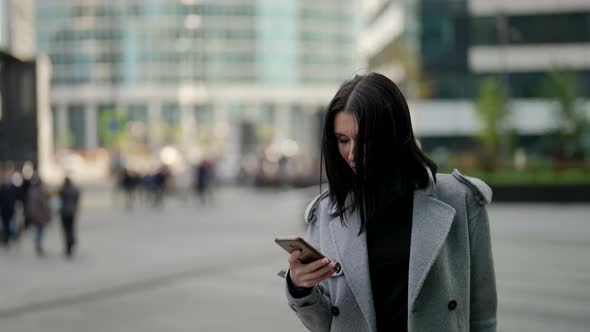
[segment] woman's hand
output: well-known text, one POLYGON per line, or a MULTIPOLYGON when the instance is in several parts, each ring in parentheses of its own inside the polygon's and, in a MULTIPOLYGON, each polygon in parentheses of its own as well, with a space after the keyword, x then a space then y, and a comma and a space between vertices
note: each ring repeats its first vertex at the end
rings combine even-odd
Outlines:
POLYGON ((301 263, 298 259, 300 252, 299 250, 295 250, 290 255, 288 259, 290 269, 289 272, 291 281, 295 287, 308 288, 313 287, 332 275, 335 270, 335 264, 330 262, 326 257, 307 264, 301 263))

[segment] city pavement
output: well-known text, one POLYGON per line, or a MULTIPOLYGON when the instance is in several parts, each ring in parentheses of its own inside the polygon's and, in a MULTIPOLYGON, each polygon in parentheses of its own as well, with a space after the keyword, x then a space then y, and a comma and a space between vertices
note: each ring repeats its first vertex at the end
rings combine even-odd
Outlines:
MULTIPOLYGON (((0 253, 0 328, 1 332, 140 331, 144 332, 169 331, 304 331, 303 327, 287 305, 283 293, 283 280, 275 274, 286 266, 286 253, 272 242, 277 235, 304 234, 302 213, 310 191, 260 191, 232 188, 218 191, 211 206, 201 206, 189 195, 168 201, 163 208, 148 206, 138 207, 131 212, 125 210, 122 198, 105 190, 86 192, 83 201, 84 209, 80 219, 80 246, 78 256, 70 262, 63 258, 58 224, 53 223, 46 240, 47 258, 39 259, 34 255, 31 236, 24 237, 19 245, 0 253)), ((493 204, 489 207, 499 294, 499 331, 588 331, 590 324, 590 216, 590 205, 527 205, 493 204)))

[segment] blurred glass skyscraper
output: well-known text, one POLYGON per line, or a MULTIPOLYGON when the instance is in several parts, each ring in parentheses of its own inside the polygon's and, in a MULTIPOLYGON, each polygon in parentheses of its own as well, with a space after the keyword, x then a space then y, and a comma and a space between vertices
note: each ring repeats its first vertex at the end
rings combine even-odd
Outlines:
POLYGON ((363 0, 366 26, 361 40, 361 46, 368 59, 369 69, 386 73, 400 84, 411 98, 422 99, 468 99, 477 95, 478 82, 490 77, 505 74, 509 84, 510 96, 517 98, 544 98, 544 92, 540 87, 549 72, 557 68, 576 73, 581 94, 588 96, 590 84, 590 1, 585 0, 363 0))
POLYGON ((131 123, 141 124, 133 132, 152 147, 174 142, 186 148, 193 146, 213 146, 227 157, 253 152, 255 142, 294 139, 304 148, 313 144, 309 135, 303 133, 315 125, 315 112, 327 102, 339 83, 364 65, 358 54, 356 41, 360 26, 356 0, 288 0, 284 1, 264 0, 38 0, 37 5, 37 35, 39 51, 48 53, 53 64, 52 99, 58 143, 82 150, 91 150, 108 144, 108 131, 117 127, 105 125, 106 114, 116 109, 131 123), (257 137, 242 137, 252 132, 257 137))
MULTIPOLYGON (((509 112, 513 114, 506 126, 514 129, 518 136, 513 143, 537 151, 541 150, 540 138, 557 128, 554 101, 558 93, 572 99, 590 96, 590 0, 363 0, 363 19, 365 23, 359 46, 366 57, 369 69, 383 73, 398 83, 410 101, 410 107, 415 113, 414 129, 421 140, 426 151, 451 148, 457 151, 474 148, 481 124, 478 120, 476 102, 482 93, 482 82, 498 82, 501 90, 509 99, 509 112), (548 87, 556 73, 571 91, 564 93, 548 87)), ((583 107, 590 115, 590 103, 585 103, 583 107)))

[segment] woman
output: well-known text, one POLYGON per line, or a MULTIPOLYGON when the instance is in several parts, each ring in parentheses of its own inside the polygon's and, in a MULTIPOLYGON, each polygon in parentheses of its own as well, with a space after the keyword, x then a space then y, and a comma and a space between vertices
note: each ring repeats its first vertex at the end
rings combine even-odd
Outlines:
POLYGON ((80 194, 80 190, 72 181, 69 177, 66 177, 62 186, 59 191, 61 203, 60 213, 62 222, 62 229, 63 231, 65 248, 64 253, 65 257, 72 258, 72 257, 76 243, 76 217, 79 208, 80 194))
POLYGON ((413 133, 408 106, 398 87, 383 75, 372 73, 365 76, 358 76, 342 85, 329 106, 325 122, 322 155, 330 188, 313 200, 306 212, 308 227, 308 240, 328 258, 305 264, 298 261, 299 251, 292 252, 288 260, 290 269, 286 275, 288 304, 311 331, 495 331, 497 298, 486 204, 491 201, 491 189, 480 180, 464 176, 457 171, 450 175, 436 175, 437 167, 419 148, 413 133))
POLYGON ((32 181, 32 185, 29 190, 28 195, 27 213, 36 230, 34 239, 36 252, 39 257, 45 257, 45 252, 43 246, 43 242, 45 225, 49 223, 51 219, 51 212, 49 203, 50 197, 48 192, 43 182, 38 178, 32 181))

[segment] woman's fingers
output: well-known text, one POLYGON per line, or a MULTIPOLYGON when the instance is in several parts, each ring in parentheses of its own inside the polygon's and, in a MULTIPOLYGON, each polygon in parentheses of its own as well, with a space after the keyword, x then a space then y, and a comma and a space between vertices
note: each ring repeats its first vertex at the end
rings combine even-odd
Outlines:
POLYGON ((311 287, 317 284, 316 279, 321 281, 330 276, 333 272, 335 268, 335 264, 329 262, 327 258, 320 259, 308 264, 302 264, 297 259, 300 253, 294 253, 289 257, 290 269, 290 277, 293 284, 298 287, 311 287))
POLYGON ((324 259, 319 259, 313 262, 307 264, 303 264, 302 267, 301 271, 304 273, 311 273, 329 264, 330 262, 328 258, 322 258, 324 259))
MULTIPOLYGON (((313 285, 318 284, 313 282, 318 279, 324 280, 326 275, 329 276, 334 273, 334 266, 333 264, 329 264, 325 266, 310 273, 304 274, 300 277, 302 284, 310 283, 313 285)), ((306 287, 311 287, 309 286, 303 286, 306 287)))
POLYGON ((295 250, 289 255, 288 260, 289 264, 291 267, 295 264, 298 263, 298 259, 301 253, 301 251, 299 250, 295 250))
POLYGON ((320 283, 324 280, 330 277, 334 272, 331 270, 316 278, 305 282, 303 283, 305 284, 312 285, 310 286, 303 286, 306 287, 310 287, 316 285, 320 283))
POLYGON ((324 266, 330 263, 328 258, 319 259, 313 262, 305 264, 298 261, 301 252, 298 250, 294 250, 289 256, 288 261, 291 269, 296 269, 303 273, 309 273, 315 271, 324 266))

